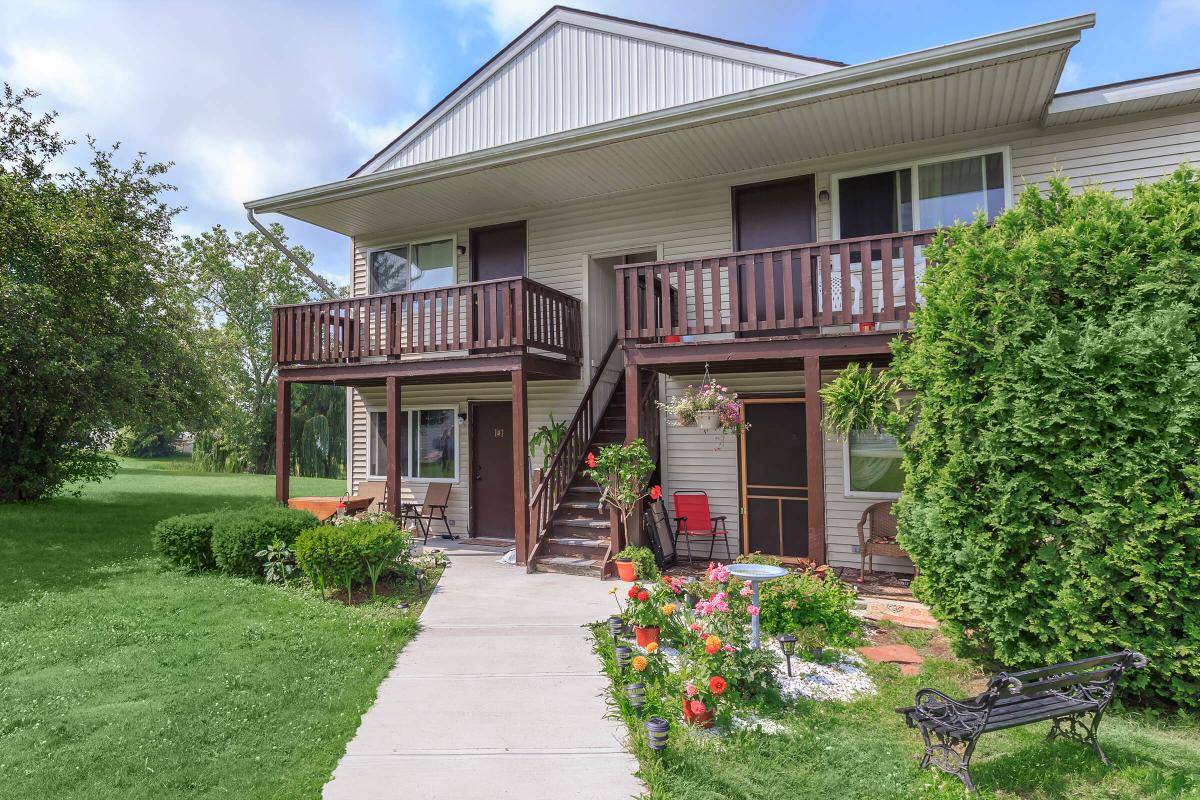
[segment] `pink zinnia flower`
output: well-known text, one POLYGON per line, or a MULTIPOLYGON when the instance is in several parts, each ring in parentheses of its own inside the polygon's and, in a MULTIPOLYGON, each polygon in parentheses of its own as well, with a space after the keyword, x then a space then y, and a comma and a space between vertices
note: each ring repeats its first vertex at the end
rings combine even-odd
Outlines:
POLYGON ((688 683, 686 687, 686 692, 687 696, 692 697, 696 695, 698 691, 697 687, 693 683, 688 683))
POLYGON ((702 630, 702 626, 698 623, 692 623, 689 627, 693 632, 700 633, 702 630))
POLYGON ((747 606, 747 612, 752 616, 758 616, 760 612, 759 607, 751 604, 747 606))
POLYGON ((731 609, 728 604, 722 601, 716 605, 717 611, 722 612, 727 612, 731 609))
POLYGON ((722 646, 722 650, 726 652, 735 652, 736 648, 730 644, 726 644, 722 646))
POLYGON ((749 586, 745 586, 739 592, 740 596, 745 597, 751 596, 753 594, 753 590, 749 586))
POLYGON ((704 703, 698 700, 692 700, 689 705, 691 712, 695 715, 702 715, 706 710, 704 703))

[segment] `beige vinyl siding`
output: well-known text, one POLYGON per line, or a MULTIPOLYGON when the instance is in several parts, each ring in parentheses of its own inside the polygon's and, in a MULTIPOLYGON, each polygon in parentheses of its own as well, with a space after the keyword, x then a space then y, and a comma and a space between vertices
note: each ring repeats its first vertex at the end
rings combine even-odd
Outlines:
MULTIPOLYGON (((716 556, 732 557, 741 551, 740 486, 739 444, 737 437, 704 432, 696 428, 681 428, 668 425, 663 417, 663 486, 669 513, 673 511, 672 493, 679 489, 701 489, 708 493, 713 515, 728 515, 732 535, 728 538, 729 550, 723 555, 718 541, 716 556)), ((843 442, 837 438, 825 435, 823 448, 826 533, 826 561, 833 566, 859 568, 856 525, 864 510, 879 498, 847 497, 843 469, 843 442)), ((791 372, 733 373, 712 373, 713 378, 741 395, 774 395, 804 397, 803 371, 791 372)), ((664 378, 666 397, 677 397, 689 384, 697 385, 704 379, 702 374, 664 378)), ((904 560, 876 558, 876 568, 897 571, 912 571, 904 560)), ((707 556, 709 539, 697 538, 694 553, 707 556)), ((822 371, 822 385, 835 378, 836 371, 822 371)))
POLYGON ((1012 166, 1015 192, 1026 182, 1043 185, 1049 176, 1058 171, 1065 173, 1074 189, 1092 183, 1116 192, 1128 195, 1138 181, 1154 180, 1171 172, 1184 160, 1200 165, 1200 109, 1180 113, 1139 115, 1135 118, 1113 118, 1102 122, 1052 130, 1012 143, 1012 166))
MULTIPOLYGON (((873 167, 886 168, 903 161, 991 148, 1009 148, 1013 191, 1018 193, 1026 180, 1040 184, 1056 167, 1067 171, 1074 185, 1093 182, 1125 193, 1139 177, 1153 180, 1186 159, 1200 163, 1200 111, 1193 107, 1172 112, 1113 118, 1104 122, 1043 130, 1027 127, 898 146, 839 157, 734 173, 546 207, 518 210, 416 229, 398 228, 354 241, 353 293, 367 292, 365 252, 371 248, 452 234, 460 246, 468 244, 470 227, 525 219, 528 226, 528 276, 582 299, 584 318, 608 304, 598 300, 596 310, 588 307, 588 256, 657 249, 668 259, 710 256, 729 252, 732 246, 730 188, 742 184, 813 173, 817 192, 830 189, 833 174, 873 167)), ((669 478, 676 485, 712 485, 716 504, 736 520, 736 443, 729 440, 720 452, 677 429, 666 429, 669 478)), ((870 500, 843 497, 841 444, 827 441, 825 451, 829 562, 857 567, 855 525, 870 500)), ((551 410, 557 419, 570 419, 591 371, 586 364, 581 380, 530 383, 530 431, 546 421, 551 410)), ((405 404, 418 395, 464 402, 468 399, 509 399, 508 383, 448 387, 406 387, 402 393, 405 404)), ((355 403, 352 431, 353 477, 365 474, 365 422, 360 403, 355 403)), ((817 236, 824 241, 832 236, 833 211, 831 203, 817 203, 817 236)), ((754 387, 769 379, 761 374, 744 378, 746 386, 734 385, 738 391, 771 391, 754 387)), ((458 256, 458 280, 469 279, 469 253, 458 256)), ((591 340, 591 325, 585 325, 584 336, 591 340)), ((460 436, 460 448, 466 445, 465 429, 460 436)), ((588 341, 588 353, 601 351, 588 341)), ((465 509, 456 515, 465 526, 465 509)), ((798 370, 789 380, 799 381, 798 370)), ((465 499, 465 490, 454 493, 465 499)))

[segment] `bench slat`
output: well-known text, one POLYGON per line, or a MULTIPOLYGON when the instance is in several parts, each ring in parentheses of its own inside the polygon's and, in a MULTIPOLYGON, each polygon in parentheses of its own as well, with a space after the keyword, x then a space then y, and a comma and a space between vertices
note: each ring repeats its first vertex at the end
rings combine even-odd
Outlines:
POLYGON ((1102 656, 1098 656, 1071 662, 1067 662, 1029 669, 1024 671, 1006 673, 1024 683, 1032 682, 1044 677, 1071 672, 1077 672, 1120 662, 1126 658, 1126 653, 1115 653, 1102 656))

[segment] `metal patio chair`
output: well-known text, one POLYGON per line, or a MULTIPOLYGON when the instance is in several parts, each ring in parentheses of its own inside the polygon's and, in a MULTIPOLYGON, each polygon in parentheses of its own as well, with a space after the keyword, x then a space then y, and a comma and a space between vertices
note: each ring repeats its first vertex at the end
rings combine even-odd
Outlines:
POLYGON ((423 503, 402 503, 401 525, 410 520, 415 522, 423 536, 423 543, 427 542, 432 523, 441 520, 447 532, 441 538, 450 539, 456 539, 448 523, 446 512, 452 484, 440 482, 428 485, 423 503))
POLYGON ((709 500, 706 491, 682 489, 672 493, 675 506, 676 542, 682 537, 690 537, 684 539, 687 559, 692 563, 690 536, 711 536, 709 559, 712 560, 717 538, 726 538, 729 534, 726 523, 726 515, 711 516, 709 500))

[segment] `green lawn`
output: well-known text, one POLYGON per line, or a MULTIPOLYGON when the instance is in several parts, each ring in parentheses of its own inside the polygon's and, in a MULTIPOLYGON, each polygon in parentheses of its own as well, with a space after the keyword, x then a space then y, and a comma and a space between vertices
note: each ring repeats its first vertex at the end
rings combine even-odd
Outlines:
MULTIPOLYGON (((273 496, 273 477, 192 473, 182 463, 126 460, 115 479, 89 488, 82 498, 61 498, 30 506, 0 506, 0 797, 150 798, 154 797, 291 798, 317 797, 400 647, 416 633, 415 618, 384 605, 349 608, 298 589, 285 589, 217 575, 189 576, 163 570, 152 557, 149 533, 154 521, 172 514, 243 505, 273 496)), ((343 480, 292 479, 295 494, 343 494, 343 480)))
MULTIPOLYGON (((925 654, 924 675, 906 679, 891 665, 869 667, 880 694, 854 703, 806 702, 776 718, 785 728, 778 734, 739 733, 717 738, 699 736, 674 721, 668 750, 656 755, 643 744, 644 731, 623 698, 613 697, 638 743, 635 749, 654 800, 748 800, 760 798, 861 798, 865 800, 956 799, 968 797, 958 780, 938 772, 919 770, 913 757, 921 752, 920 734, 906 728, 894 708, 912 703, 916 690, 924 685, 968 695, 967 684, 975 675, 967 663, 928 651, 929 635, 901 635, 925 654)), ((1200 797, 1200 729, 1193 722, 1154 722, 1141 715, 1110 713, 1101 724, 1101 742, 1114 766, 1106 769, 1090 750, 1066 741, 1044 742, 1049 723, 1041 723, 983 736, 972 760, 972 773, 980 798, 1012 800, 1170 800, 1200 797)), ((616 675, 611 639, 598 628, 598 647, 610 677, 616 675)))

